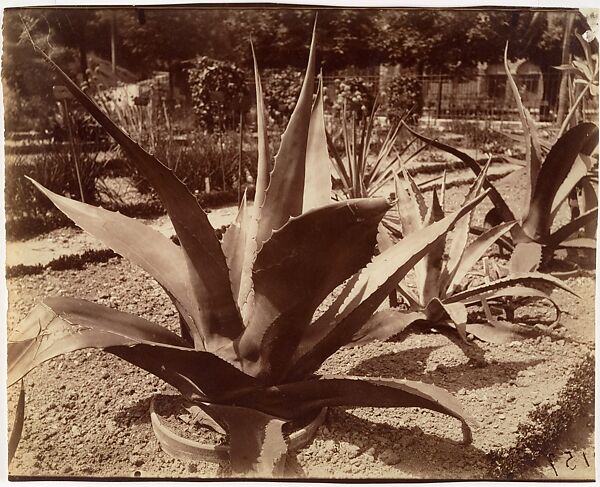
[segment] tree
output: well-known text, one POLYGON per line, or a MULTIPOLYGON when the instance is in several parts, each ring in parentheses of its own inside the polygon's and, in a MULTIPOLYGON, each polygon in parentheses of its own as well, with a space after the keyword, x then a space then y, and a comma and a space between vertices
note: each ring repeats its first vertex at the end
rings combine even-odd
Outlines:
POLYGON ((376 11, 368 9, 346 9, 332 8, 319 10, 311 9, 241 9, 234 12, 228 19, 228 28, 233 32, 237 32, 237 42, 234 48, 239 62, 247 66, 251 66, 251 54, 247 42, 252 39, 257 56, 261 59, 261 68, 280 68, 289 67, 302 68, 306 62, 305 55, 308 46, 307 41, 318 13, 317 31, 319 42, 319 55, 323 65, 329 71, 350 66, 377 66, 380 51, 376 43, 376 11))
POLYGON ((97 10, 86 8, 29 8, 27 9, 13 9, 14 15, 27 17, 28 21, 27 27, 34 38, 41 47, 49 50, 52 56, 54 48, 67 48, 76 50, 78 54, 80 76, 84 81, 88 76, 88 54, 93 51, 100 55, 106 55, 110 46, 110 40, 108 26, 100 17, 97 10))

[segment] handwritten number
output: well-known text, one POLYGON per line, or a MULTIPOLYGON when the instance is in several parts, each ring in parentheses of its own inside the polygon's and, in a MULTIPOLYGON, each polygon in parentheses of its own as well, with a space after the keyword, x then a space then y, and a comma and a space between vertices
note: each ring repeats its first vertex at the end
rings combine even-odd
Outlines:
POLYGON ((585 452, 582 452, 583 456, 584 459, 587 467, 591 466, 590 465, 586 456, 585 452))
POLYGON ((576 466, 577 465, 569 466, 569 460, 570 462, 573 458, 573 455, 571 451, 565 451, 564 454, 569 455, 569 458, 567 459, 565 464, 567 468, 568 468, 571 470, 575 470, 576 466))
POLYGON ((555 475, 558 477, 558 473, 554 465, 551 454, 547 455, 547 458, 551 466, 554 471, 555 475))

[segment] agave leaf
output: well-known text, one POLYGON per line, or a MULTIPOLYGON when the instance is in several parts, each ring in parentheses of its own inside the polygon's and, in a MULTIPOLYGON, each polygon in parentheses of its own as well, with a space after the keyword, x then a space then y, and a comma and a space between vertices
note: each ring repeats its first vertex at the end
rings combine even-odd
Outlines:
POLYGON ((425 220, 426 215, 428 211, 428 208, 426 204, 424 195, 419 186, 415 181, 406 168, 402 168, 403 174, 406 180, 409 184, 409 192, 416 202, 419 212, 421 223, 425 220))
POLYGON ((325 128, 323 105, 322 78, 320 79, 316 98, 312 111, 307 141, 305 174, 303 204, 303 212, 326 205, 331 202, 331 196, 332 188, 329 158, 325 128))
POLYGON ((403 286, 400 282, 397 289, 400 294, 408 301, 408 305, 409 309, 419 308, 420 306, 417 295, 408 288, 403 286))
POLYGON ((592 249, 596 249, 596 239, 590 238, 575 238, 575 239, 563 241, 558 245, 558 248, 571 248, 592 249))
POLYGON ((523 223, 523 229, 526 235, 535 240, 542 240, 548 237, 552 221, 551 216, 552 204, 559 188, 568 175, 571 168, 580 153, 589 155, 597 143, 598 135, 598 129, 593 123, 582 123, 565 133, 554 145, 548 154, 539 173, 539 181, 533 195, 529 213, 523 223))
POLYGON ((383 215, 389 208, 387 201, 381 198, 352 200, 335 203, 309 212, 291 221, 277 232, 265 243, 256 260, 253 277, 255 293, 255 308, 249 324, 239 341, 238 350, 243 357, 251 361, 258 359, 257 365, 262 374, 266 374, 272 378, 285 374, 290 356, 294 351, 315 310, 325 297, 342 282, 368 263, 373 254, 378 226, 383 215))
POLYGON ((553 220, 561 205, 582 178, 585 177, 593 164, 593 158, 584 154, 579 154, 576 158, 567 176, 559 188, 552 203, 551 211, 553 220))
POLYGON ((394 245, 394 243, 388 231, 382 222, 378 227, 376 239, 377 241, 377 247, 379 252, 383 252, 394 245))
MULTIPOLYGON (((598 206, 598 199, 596 191, 589 178, 586 177, 582 179, 581 183, 583 196, 583 200, 581 204, 581 209, 582 213, 586 213, 587 211, 592 209, 598 206)), ((584 232, 584 236, 588 238, 595 238, 596 234, 596 224, 593 222, 586 224, 584 232)))
POLYGON ((229 437, 229 450, 232 473, 236 475, 267 477, 277 477, 283 475, 288 448, 286 441, 283 435, 283 427, 286 421, 274 416, 252 409, 241 407, 217 404, 211 404, 206 406, 214 415, 218 415, 227 426, 229 437))
POLYGON ((565 241, 575 232, 579 229, 587 225, 593 224, 597 224, 598 207, 596 207, 587 211, 552 233, 544 242, 549 248, 555 248, 565 241))
POLYGON ((440 194, 440 203, 443 210, 446 211, 446 193, 447 187, 446 189, 447 181, 447 171, 448 170, 444 169, 442 179, 440 194))
POLYGON ((331 322, 320 322, 318 329, 304 340, 301 349, 307 352, 293 357, 295 377, 300 377, 317 369, 324 360, 345 344, 351 341, 352 337, 363 325, 415 264, 428 253, 431 249, 456 222, 460 218, 482 200, 488 193, 484 193, 456 212, 416 233, 407 236, 391 248, 374 257, 371 263, 357 273, 358 275, 349 282, 352 288, 341 305, 333 303, 340 310, 331 322))
POLYGON ((260 210, 264 202, 265 194, 266 190, 269 185, 270 177, 269 171, 270 155, 266 123, 264 99, 258 65, 252 42, 251 44, 254 67, 257 108, 258 158, 257 177, 254 202, 254 217, 259 220, 260 210))
MULTIPOLYGON (((460 159, 473 171, 475 175, 479 175, 482 170, 477 162, 465 153, 445 144, 427 137, 416 132, 409 126, 405 124, 406 129, 415 136, 426 143, 434 147, 449 153, 460 159)), ((483 185, 484 189, 489 190, 489 196, 494 205, 497 209, 503 221, 507 222, 517 220, 505 201, 494 185, 485 177, 483 185)))
POLYGON ((412 196, 398 176, 394 174, 395 189, 396 195, 396 208, 402 227, 402 233, 406 236, 418 230, 422 227, 422 219, 417 201, 412 196))
MULTIPOLYGON (((535 189, 541 165, 541 149, 538 135, 531 115, 522 102, 518 88, 513 78, 508 65, 508 42, 505 47, 504 58, 504 64, 510 88, 516 103, 524 134, 526 152, 527 170, 529 183, 527 187, 527 197, 525 198, 526 204, 530 201, 531 195, 535 189)), ((523 214, 529 212, 526 208, 523 214)))
POLYGON ((400 160, 400 158, 396 155, 387 159, 383 168, 378 172, 376 177, 370 185, 367 185, 367 192, 369 197, 377 195, 380 189, 384 186, 391 182, 396 172, 396 168, 400 160))
POLYGON ((23 381, 21 381, 19 395, 12 428, 9 439, 8 446, 8 465, 13 460, 16 451, 21 438, 25 419, 25 391, 23 381))
MULTIPOLYGON (((444 255, 446 240, 445 233, 431 248, 424 258, 415 265, 415 274, 417 282, 418 293, 421 298, 422 304, 428 303, 431 299, 439 297, 440 287, 440 278, 444 261, 444 255)), ((432 203, 424 222, 424 226, 428 226, 444 218, 444 213, 439 202, 436 190, 434 188, 432 198, 432 203)))
POLYGON ((488 299, 487 293, 504 288, 515 286, 528 286, 541 285, 550 286, 562 289, 576 296, 578 295, 560 280, 550 275, 536 272, 525 273, 517 274, 506 277, 478 286, 466 289, 449 297, 444 301, 447 303, 460 302, 464 302, 476 296, 484 295, 485 298, 488 299))
POLYGON ((485 342, 499 344, 505 344, 521 340, 536 333, 532 328, 523 325, 511 323, 501 320, 495 320, 493 325, 478 323, 469 323, 466 327, 467 333, 472 334, 480 340, 485 342))
POLYGON ((335 144, 330 134, 326 131, 327 142, 328 146, 329 152, 333 157, 332 161, 338 175, 342 181, 343 189, 348 197, 349 188, 351 188, 351 179, 349 173, 349 169, 346 168, 346 164, 345 160, 341 157, 335 146, 335 144))
POLYGON ((414 312, 408 312, 396 309, 386 309, 377 312, 370 317, 367 321, 354 335, 351 341, 347 346, 353 347, 366 344, 374 340, 384 341, 403 332, 411 325, 427 320, 427 316, 422 312, 418 311, 414 312))
POLYGON ((483 299, 491 301, 506 297, 513 298, 535 298, 548 300, 557 308, 556 303, 549 297, 547 293, 538 289, 530 287, 508 285, 507 287, 493 290, 488 290, 478 295, 478 294, 473 295, 469 298, 461 301, 465 306, 470 306, 479 303, 483 299))
MULTIPOLYGON (((235 220, 227 229, 223 237, 222 247, 227 261, 233 296, 237 298, 239 294, 242 273, 249 227, 249 222, 252 217, 247 206, 247 192, 245 191, 235 220)), ((238 303, 238 308, 244 303, 238 303)))
POLYGON ((158 194, 173 224, 186 258, 191 288, 195 295, 197 313, 201 319, 196 325, 199 331, 195 333, 194 339, 196 348, 213 349, 223 342, 225 337, 232 338, 238 335, 242 327, 240 317, 231 293, 227 265, 218 240, 206 214, 184 184, 174 175, 172 171, 153 156, 147 153, 113 122, 47 55, 40 50, 45 59, 50 63, 71 93, 100 125, 115 139, 136 166, 138 170, 146 176, 158 194))
POLYGON ((252 308, 252 270, 258 250, 259 244, 257 239, 258 229, 267 189, 270 183, 270 175, 269 171, 270 155, 267 132, 264 100, 258 66, 253 44, 251 43, 254 66, 257 107, 258 162, 257 173, 257 178, 252 218, 248 219, 248 227, 246 233, 243 262, 240 277, 240 282, 238 294, 234 295, 241 313, 244 324, 247 324, 247 318, 252 308))
MULTIPOLYGON (((260 205, 255 201, 256 228, 249 231, 249 236, 242 274, 238 303, 242 303, 242 319, 247 326, 254 307, 254 299, 252 279, 252 270, 258 251, 274 230, 281 228, 290 218, 301 214, 303 206, 306 154, 311 114, 315 69, 315 49, 316 31, 313 32, 307 70, 298 101, 291 116, 287 127, 282 136, 280 145, 264 196, 260 205)), ((267 144, 266 136, 259 142, 259 146, 267 144)), ((264 104, 263 109, 258 111, 264 116, 264 104)), ((257 77, 257 88, 259 82, 257 77)))
POLYGON ((508 222, 496 226, 479 235, 465 250, 459 262, 454 267, 450 268, 450 260, 448 264, 448 283, 444 296, 449 296, 453 294, 467 274, 482 257, 492 244, 501 236, 511 229, 515 222, 508 222))
POLYGON ((270 182, 265 194, 264 202, 261 210, 257 236, 257 240, 259 247, 270 237, 272 231, 280 229, 292 217, 302 214, 308 136, 311 117, 316 58, 316 29, 312 39, 307 70, 297 104, 292 114, 288 125, 281 138, 279 150, 275 158, 274 168, 270 175, 270 182))
POLYGON ((470 441, 470 429, 468 424, 476 424, 474 419, 467 415, 458 401, 445 390, 436 386, 413 381, 388 378, 372 378, 348 376, 326 376, 320 378, 284 384, 248 392, 237 398, 238 403, 267 412, 273 415, 289 419, 297 418, 312 414, 327 406, 360 407, 416 407, 430 409, 459 419, 464 425, 463 431, 467 436, 467 441, 470 441))
MULTIPOLYGON (((467 247, 472 220, 473 212, 469 212, 457 223, 453 233, 453 237, 448 250, 448 259, 447 264, 443 267, 440 275, 438 275, 439 281, 437 284, 438 288, 438 296, 446 294, 446 291, 453 277, 457 272, 459 267, 463 261, 467 247)), ((491 157, 486 165, 471 185, 465 197, 463 204, 472 199, 480 193, 482 186, 491 162, 491 157)), ((483 251, 487 250, 487 246, 483 251)), ((474 261, 471 266, 475 264, 474 261)))
POLYGON ((509 275, 514 275, 520 273, 537 271, 541 263, 542 257, 542 245, 536 242, 521 242, 516 245, 508 263, 509 275))
MULTIPOLYGON (((366 183, 369 188, 375 184, 381 177, 381 175, 385 173, 399 160, 399 156, 390 156, 391 151, 393 150, 402 124, 398 123, 387 132, 386 137, 377 156, 376 160, 366 175, 366 183), (379 168, 385 160, 385 165, 383 170, 379 168)), ((374 112, 370 121, 371 127, 373 122, 374 112)), ((368 152, 364 154, 365 160, 367 159, 368 152)), ((372 137, 369 136, 369 141, 372 142, 372 137)), ((387 176, 386 180, 390 178, 387 176)))
POLYGON ((86 348, 99 348, 116 355, 170 383, 190 399, 222 395, 232 389, 254 386, 255 380, 211 353, 189 349, 179 336, 160 326, 131 314, 79 299, 60 297, 53 297, 40 302, 20 324, 15 336, 8 342, 8 383, 13 384, 41 363, 69 352, 86 348))
POLYGON ((172 298, 182 314, 195 341, 201 340, 200 329, 194 324, 200 320, 194 298, 189 291, 186 262, 181 248, 159 232, 139 221, 121 214, 73 200, 56 194, 29 178, 37 188, 49 198, 55 206, 85 231, 93 235, 109 247, 143 269, 156 279, 172 298))

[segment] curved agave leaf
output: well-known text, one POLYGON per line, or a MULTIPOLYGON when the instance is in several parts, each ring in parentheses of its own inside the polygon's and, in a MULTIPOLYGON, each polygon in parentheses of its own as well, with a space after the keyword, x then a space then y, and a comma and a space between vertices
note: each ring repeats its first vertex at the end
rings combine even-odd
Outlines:
POLYGON ((420 217, 420 221, 423 222, 425 218, 428 211, 428 208, 425 201, 425 197, 419 186, 406 168, 402 168, 403 174, 406 180, 409 184, 408 193, 413 197, 416 202, 420 217))
MULTIPOLYGON (((583 200, 580 206, 582 213, 586 213, 587 211, 597 207, 598 205, 598 198, 596 190, 588 177, 584 177, 581 181, 583 200)), ((595 221, 590 223, 586 224, 584 234, 585 238, 595 238, 596 234, 596 225, 595 221)))
MULTIPOLYGON (((431 294, 425 303, 434 297, 442 297, 447 294, 447 290, 451 280, 458 270, 463 260, 467 247, 472 220, 473 212, 469 212, 457 223, 453 231, 453 237, 448 250, 448 260, 445 266, 442 266, 441 271, 438 275, 438 282, 436 283, 437 291, 436 295, 431 294)), ((469 201, 475 197, 480 193, 491 162, 491 158, 476 178, 470 187, 464 199, 463 204, 469 201)), ((438 257, 441 261, 442 253, 438 257)), ((482 251, 485 252, 487 248, 482 251)), ((474 261, 471 266, 475 264, 474 261)))
POLYGON ((14 418, 13 424, 8 443, 8 465, 13 460, 16 451, 21 438, 25 419, 25 390, 22 380, 14 418))
POLYGON ((461 301, 466 306, 470 306, 475 304, 479 304, 482 298, 491 301, 506 297, 515 298, 535 298, 549 300, 555 307, 558 310, 556 303, 551 299, 549 295, 545 292, 535 288, 520 286, 508 286, 503 288, 492 290, 488 290, 480 294, 471 295, 468 299, 461 301))
MULTIPOLYGON (((252 269, 257 255, 264 242, 269 239, 273 231, 280 229, 289 219, 302 214, 303 204, 307 146, 312 110, 312 100, 314 88, 315 64, 316 23, 310 49, 307 70, 298 100, 282 138, 262 201, 255 201, 256 228, 250 231, 238 299, 238 303, 242 303, 242 316, 246 327, 253 308, 252 269)), ((262 92, 258 91, 259 81, 257 76, 257 94, 260 98, 263 110, 257 110, 264 119, 264 105, 262 101, 262 92)), ((266 138, 259 141, 259 146, 268 144, 266 138)))
POLYGON ((470 442, 470 431, 469 424, 475 424, 475 420, 468 415, 457 400, 445 390, 436 386, 413 381, 388 378, 372 378, 348 376, 326 376, 315 379, 283 384, 253 391, 241 395, 237 398, 238 404, 257 409, 282 418, 293 419, 316 413, 322 408, 328 406, 359 407, 416 407, 430 409, 459 419, 464 425, 463 431, 470 442))
POLYGON ((579 229, 591 224, 597 225, 598 208, 597 207, 587 211, 560 228, 550 235, 545 241, 546 246, 552 249, 564 244, 570 236, 579 229))
POLYGON ((564 134, 554 145, 549 152, 539 173, 539 181, 533 194, 529 213, 523 223, 523 229, 526 235, 534 240, 541 241, 549 236, 552 219, 552 204, 559 188, 564 181, 580 152, 588 156, 597 142, 598 136, 598 128, 593 123, 581 123, 564 134))
MULTIPOLYGON (((527 170, 528 176, 527 195, 525 199, 526 205, 530 202, 532 193, 534 192, 542 163, 541 147, 535 124, 529 112, 522 102, 519 90, 513 78, 508 65, 508 42, 505 47, 504 58, 504 64, 510 88, 516 103, 524 134, 526 152, 527 170)), ((526 207, 522 214, 527 214, 528 210, 526 207)))
POLYGON ((257 370, 248 369, 252 375, 259 373, 274 380, 286 373, 290 358, 319 304, 332 290, 358 270, 368 263, 374 252, 377 229, 381 219, 390 206, 386 200, 380 198, 342 201, 311 211, 293 219, 265 243, 256 260, 253 276, 255 296, 253 313, 237 347, 241 356, 250 361, 256 361, 257 370))
POLYGON ((500 237, 512 228, 516 222, 508 222, 496 226, 479 235, 466 249, 461 258, 452 268, 450 259, 447 267, 448 271, 447 276, 448 284, 441 288, 445 291, 443 295, 444 297, 452 295, 458 288, 460 284, 467 274, 482 257, 489 248, 500 237))
POLYGON ((219 416, 227 426, 229 441, 229 454, 233 474, 246 476, 277 477, 283 475, 288 449, 288 445, 283 434, 283 427, 287 421, 260 411, 243 407, 217 404, 209 404, 205 407, 214 415, 219 416))
MULTIPOLYGON (((408 131, 421 140, 430 145, 453 155, 462 161, 473 171, 475 175, 479 175, 482 170, 477 162, 465 153, 450 146, 429 138, 415 131, 409 126, 404 124, 408 131)), ((514 215, 501 195, 492 183, 486 177, 483 184, 486 190, 489 190, 489 196, 494 205, 497 209, 503 221, 507 222, 516 220, 514 215)), ((516 230, 513 227, 511 234, 516 230)))
POLYGON ((350 343, 345 346, 352 347, 366 344, 374 340, 384 341, 403 332, 410 326, 427 320, 427 316, 422 311, 409 312, 396 309, 386 309, 377 312, 371 316, 363 326, 354 334, 350 343))
POLYGON ((576 238, 571 240, 563 241, 559 244, 557 248, 571 248, 592 249, 596 249, 596 239, 590 238, 576 238))
POLYGON ((159 196, 172 222, 186 257, 190 283, 195 296, 197 313, 200 319, 192 333, 196 348, 215 349, 228 339, 236 337, 242 329, 242 323, 231 292, 227 265, 218 239, 205 213, 189 190, 174 174, 171 170, 139 146, 108 117, 44 52, 38 49, 44 58, 50 63, 71 93, 100 125, 115 139, 136 166, 139 171, 147 177, 159 196))
POLYGON ((348 294, 344 293, 343 304, 339 304, 340 297, 332 305, 340 311, 329 323, 321 319, 318 327, 314 325, 309 328, 314 332, 305 337, 301 346, 302 354, 296 354, 292 360, 295 364, 290 373, 295 377, 300 377, 317 369, 325 359, 342 346, 351 341, 352 337, 369 318, 414 265, 423 258, 447 231, 452 228, 456 221, 478 204, 488 193, 483 194, 453 214, 417 232, 407 236, 391 248, 373 258, 372 262, 360 271, 350 280, 351 290, 348 294))
POLYGON ((511 275, 479 286, 466 289, 449 297, 445 301, 446 303, 463 302, 475 297, 479 300, 482 294, 484 298, 488 299, 487 293, 504 288, 515 286, 523 286, 546 285, 562 289, 576 296, 578 295, 559 279, 547 274, 534 272, 511 275))
MULTIPOLYGON (((405 186, 398 176, 394 174, 395 189, 396 197, 396 208, 400 222, 402 226, 402 231, 403 235, 408 235, 418 230, 422 227, 422 218, 418 204, 416 198, 411 197, 411 193, 405 186)), ((408 172, 403 172, 405 178, 407 173, 408 172)))
POLYGON ((537 271, 542 262, 542 245, 536 242, 521 242, 516 245, 511 255, 508 265, 508 269, 509 275, 514 275, 520 273, 537 271))
POLYGON ((240 275, 240 283, 237 296, 234 294, 245 325, 249 309, 245 309, 247 303, 251 302, 252 282, 252 271, 258 248, 257 234, 260 217, 265 198, 265 194, 270 181, 269 165, 270 161, 270 155, 266 124, 264 100, 257 61, 252 43, 251 43, 254 66, 257 107, 258 162, 256 187, 252 215, 248 222, 247 235, 244 243, 242 269, 240 275))
POLYGON ((553 201, 551 211, 552 215, 552 219, 554 219, 561 205, 582 178, 584 178, 593 165, 593 158, 584 154, 578 154, 568 174, 558 189, 553 201))
POLYGON ((227 261, 233 296, 238 298, 242 274, 247 239, 248 237, 249 221, 252 217, 247 206, 247 192, 245 191, 235 220, 227 229, 223 237, 222 247, 227 261))
POLYGON ((200 339, 199 330, 194 326, 199 319, 195 301, 189 290, 185 257, 180 247, 159 232, 139 221, 121 214, 70 199, 54 193, 28 177, 41 192, 51 200, 54 205, 80 227, 97 238, 110 248, 146 271, 166 290, 182 314, 194 339, 200 339))
POLYGON ((69 352, 86 348, 99 348, 116 355, 170 383, 189 398, 202 398, 225 395, 232 389, 251 387, 256 384, 255 380, 213 354, 188 348, 179 336, 160 326, 131 314, 79 299, 60 297, 53 297, 40 302, 20 324, 15 337, 8 344, 8 383, 13 384, 43 362, 69 352))
MULTIPOLYGON (((446 238, 445 233, 435 244, 431 246, 430 251, 414 267, 417 284, 418 295, 420 296, 422 304, 428 303, 431 299, 439 297, 440 289, 440 279, 444 262, 444 257, 446 238)), ((433 188, 432 203, 425 218, 424 226, 428 226, 444 218, 444 212, 439 202, 436 189, 433 188)), ((461 224, 458 221, 457 225, 461 224)))
POLYGON ((307 143, 311 116, 314 85, 316 57, 315 47, 316 33, 316 28, 313 32, 307 70, 297 104, 292 114, 288 125, 281 138, 281 142, 270 177, 269 185, 266 190, 263 204, 261 210, 257 236, 257 241, 260 248, 263 243, 268 240, 272 232, 281 228, 292 217, 302 214, 303 203, 305 172, 307 143))
POLYGON ((302 212, 304 213, 312 209, 320 207, 331 203, 332 184, 331 179, 329 156, 327 148, 327 136, 326 138, 323 104, 322 77, 319 81, 318 89, 310 120, 306 152, 306 159, 303 204, 302 212))

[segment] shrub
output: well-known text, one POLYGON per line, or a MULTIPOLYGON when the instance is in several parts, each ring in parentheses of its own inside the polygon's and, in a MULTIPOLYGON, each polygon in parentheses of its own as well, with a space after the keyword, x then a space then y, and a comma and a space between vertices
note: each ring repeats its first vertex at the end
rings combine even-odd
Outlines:
POLYGON ((388 89, 388 117, 392 123, 396 123, 403 119, 406 113, 410 110, 410 115, 406 121, 410 123, 417 122, 422 113, 422 86, 420 80, 414 76, 398 75, 392 81, 388 89))
POLYGON ((249 91, 246 86, 244 71, 231 62, 214 60, 204 56, 196 59, 194 66, 188 69, 188 79, 191 92, 194 113, 202 126, 210 131, 232 129, 238 125, 240 111, 245 112, 247 108, 249 91))
MULTIPOLYGON (((24 177, 28 176, 43 183, 47 187, 56 192, 80 199, 80 191, 71 152, 68 147, 62 144, 54 144, 55 148, 50 151, 28 156, 16 156, 16 161, 5 166, 5 205, 8 218, 13 219, 44 216, 55 207, 24 177)), ((79 152, 79 167, 85 201, 89 203, 97 203, 99 196, 99 187, 98 182, 103 175, 104 163, 99 161, 97 151, 86 152, 79 152)))
POLYGON ((287 123, 296 103, 297 98, 300 92, 302 84, 302 73, 294 68, 286 68, 281 70, 273 70, 267 71, 265 78, 265 92, 264 96, 266 108, 270 117, 276 125, 284 127, 287 123))
POLYGON ((361 77, 352 77, 348 78, 335 80, 336 97, 332 107, 334 114, 340 115, 344 109, 344 104, 347 112, 357 117, 366 116, 372 111, 375 101, 375 96, 373 84, 367 82, 361 77))

